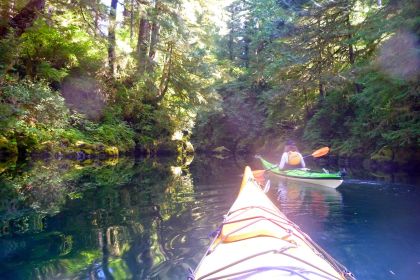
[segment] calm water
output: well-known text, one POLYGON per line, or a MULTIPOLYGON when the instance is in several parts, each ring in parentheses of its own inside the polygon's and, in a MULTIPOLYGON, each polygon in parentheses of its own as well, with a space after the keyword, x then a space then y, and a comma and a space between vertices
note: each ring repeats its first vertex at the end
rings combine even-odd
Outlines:
MULTIPOLYGON (((188 267, 195 268, 210 241, 209 235, 216 228, 236 197, 246 160, 195 159, 189 167, 180 167, 174 159, 121 159, 116 161, 98 163, 40 162, 0 169, 0 270, 0 279, 186 279, 188 267)), ((290 219, 294 221, 328 252, 352 271, 358 279, 420 279, 420 183, 417 178, 402 173, 394 174, 349 171, 347 181, 336 190, 319 187, 311 188, 274 181, 269 194, 272 199, 290 219)))

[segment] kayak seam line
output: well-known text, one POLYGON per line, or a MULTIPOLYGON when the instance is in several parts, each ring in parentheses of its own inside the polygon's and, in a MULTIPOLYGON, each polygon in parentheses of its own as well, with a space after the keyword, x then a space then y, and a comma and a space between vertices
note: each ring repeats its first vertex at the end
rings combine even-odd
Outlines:
MULTIPOLYGON (((287 218, 283 217, 271 210, 265 207, 261 206, 247 206, 236 210, 227 214, 227 216, 228 216, 239 211, 244 210, 256 209, 260 209, 269 213, 279 218, 280 219, 286 221, 284 222, 290 225, 293 225, 287 218)), ((241 214, 244 214, 242 213, 239 214, 230 218, 235 218, 241 214)))
MULTIPOLYGON (((257 253, 246 257, 231 263, 220 268, 210 272, 204 275, 199 278, 196 279, 199 280, 200 280, 205 278, 209 276, 224 270, 240 263, 253 258, 256 257, 273 252, 274 253, 281 253, 289 249, 295 248, 296 247, 288 246, 290 247, 285 247, 278 249, 273 249, 257 253)), ((219 279, 217 278, 212 278, 215 279, 219 279)))
MULTIPOLYGON (((255 271, 256 272, 258 272, 258 270, 275 270, 273 269, 280 270, 290 272, 292 275, 295 274, 306 280, 311 280, 300 273, 291 269, 289 269, 281 267, 276 267, 272 266, 270 267, 264 267, 246 270, 241 271, 236 273, 227 274, 222 276, 220 276, 213 278, 209 278, 206 280, 216 280, 237 275, 255 271)), ((247 277, 249 276, 248 274, 247 277)))

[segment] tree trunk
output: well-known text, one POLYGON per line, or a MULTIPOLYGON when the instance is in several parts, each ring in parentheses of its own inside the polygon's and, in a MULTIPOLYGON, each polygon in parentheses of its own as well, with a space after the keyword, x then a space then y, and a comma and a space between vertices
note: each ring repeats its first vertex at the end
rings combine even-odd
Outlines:
POLYGON ((161 81, 160 82, 158 95, 156 99, 156 103, 162 100, 167 92, 168 89, 171 76, 172 66, 173 45, 171 41, 169 44, 168 42, 167 56, 165 64, 164 62, 164 67, 162 71, 161 81))
MULTIPOLYGON (((355 64, 356 55, 355 53, 353 44, 350 41, 349 43, 348 48, 349 61, 352 66, 355 64)), ((348 36, 348 40, 351 40, 353 37, 353 32, 350 20, 350 13, 349 13, 346 20, 347 22, 348 36)), ((355 82, 354 84, 356 92, 356 93, 360 93, 362 90, 362 89, 361 85, 355 82)))
POLYGON ((158 23, 156 22, 155 21, 152 25, 151 32, 152 30, 151 38, 149 54, 150 59, 153 61, 156 55, 156 51, 157 45, 159 41, 159 35, 160 27, 158 23))
POLYGON ((229 56, 229 60, 232 61, 234 60, 233 51, 233 32, 232 30, 229 34, 228 48, 229 56))
POLYGON ((319 94, 321 99, 324 99, 325 97, 325 88, 324 84, 320 81, 319 82, 319 94))
POLYGON ((148 71, 152 72, 155 64, 154 60, 156 55, 157 47, 159 40, 159 36, 160 28, 157 17, 158 17, 159 13, 158 6, 159 8, 159 0, 156 0, 155 3, 154 12, 151 29, 151 36, 149 54, 149 67, 148 71))
POLYGON ((350 42, 349 47, 349 61, 351 65, 354 65, 355 61, 355 55, 353 46, 350 42))
MULTIPOLYGON (((325 88, 324 84, 322 80, 322 70, 323 57, 322 53, 323 49, 321 38, 321 35, 319 34, 316 40, 317 40, 318 58, 318 62, 316 68, 317 66, 318 82, 319 94, 321 99, 324 99, 325 95, 325 88)), ((321 32, 321 23, 319 18, 317 22, 318 24, 318 31, 321 32)))
POLYGON ((102 270, 105 276, 105 279, 109 279, 110 280, 114 279, 114 278, 110 272, 109 267, 109 258, 110 254, 108 246, 109 246, 109 241, 110 241, 108 237, 108 230, 110 229, 103 228, 101 233, 101 237, 102 239, 100 243, 102 244, 102 270))
POLYGON ((116 55, 115 51, 116 39, 115 35, 116 21, 116 15, 118 0, 111 0, 111 5, 109 15, 108 39, 108 52, 109 68, 109 72, 112 78, 114 76, 115 66, 116 55))
MULTIPOLYGON (((348 51, 349 57, 349 61, 351 65, 354 65, 355 61, 355 56, 353 44, 350 42, 349 43, 348 45, 349 49, 349 53, 348 51)), ((348 40, 351 41, 351 40, 353 37, 352 31, 353 32, 350 20, 350 13, 348 13, 347 16, 346 20, 348 32, 348 40)))
POLYGON ((131 0, 131 4, 130 21, 130 40, 131 42, 133 38, 133 34, 134 18, 134 0, 131 0))
POLYGON ((0 3, 1 13, 0 26, 7 26, 10 18, 11 14, 12 1, 9 1, 3 0, 1 4, 0 3))
POLYGON ((305 101, 305 106, 306 116, 310 115, 309 114, 309 103, 307 90, 305 86, 303 88, 303 93, 305 101))
POLYGON ((144 17, 146 16, 142 16, 140 20, 139 28, 139 32, 137 48, 138 52, 138 74, 143 75, 146 69, 148 61, 148 51, 150 40, 150 25, 149 21, 144 17))
POLYGON ((99 25, 100 15, 98 9, 98 4, 96 1, 95 5, 94 14, 94 34, 95 38, 98 37, 99 33, 98 31, 99 29, 99 25))
POLYGON ((245 63, 245 67, 248 68, 249 68, 249 51, 250 39, 247 37, 245 37, 244 42, 244 53, 243 58, 245 63))
POLYGON ((231 23, 229 24, 230 26, 228 44, 229 60, 232 61, 234 60, 233 49, 234 32, 233 28, 234 24, 233 25, 234 18, 234 14, 233 7, 231 11, 230 9, 229 11, 231 14, 231 20, 230 18, 231 23))
POLYGON ((26 29, 32 26, 34 21, 37 19, 39 14, 42 13, 45 7, 45 0, 30 0, 28 4, 15 16, 11 19, 8 22, 5 26, 0 26, 0 38, 4 38, 8 32, 8 28, 10 27, 15 30, 15 34, 18 36, 25 32, 26 29))

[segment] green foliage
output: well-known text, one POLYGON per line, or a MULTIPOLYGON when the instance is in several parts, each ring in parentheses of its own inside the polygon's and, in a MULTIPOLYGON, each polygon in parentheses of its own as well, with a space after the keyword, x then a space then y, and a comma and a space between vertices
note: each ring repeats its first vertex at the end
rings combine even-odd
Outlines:
POLYGON ((11 83, 4 86, 2 91, 3 93, 0 97, 0 114, 3 118, 1 119, 0 124, 5 128, 1 133, 9 139, 14 139, 17 143, 19 150, 24 151, 30 150, 40 143, 51 139, 54 130, 63 128, 67 126, 68 110, 64 103, 64 99, 56 92, 52 91, 44 82, 34 83, 26 80, 19 83, 11 83))
MULTIPOLYGON (((304 140, 311 145, 311 148, 322 146, 328 146, 337 141, 343 141, 347 139, 349 135, 348 127, 346 127, 347 122, 352 115, 352 104, 348 97, 348 93, 344 91, 334 91, 329 93, 325 99, 317 105, 317 110, 306 124, 303 136, 304 140)), ((361 142, 357 142, 353 144, 356 145, 361 142)))
POLYGON ((13 69, 13 63, 16 58, 17 58, 18 54, 16 50, 18 46, 18 41, 12 36, 8 36, 7 38, 1 39, 0 40, 0 81, 6 77, 6 73, 12 69, 13 69))
POLYGON ((126 123, 122 122, 116 122, 112 124, 106 124, 108 123, 101 124, 93 134, 93 139, 99 142, 102 142, 106 144, 118 146, 124 148, 121 150, 125 151, 134 149, 134 132, 126 123))
POLYGON ((134 132, 127 124, 116 117, 114 118, 108 116, 108 120, 103 123, 94 123, 82 115, 77 113, 70 114, 70 113, 63 99, 58 92, 53 91, 47 86, 45 82, 39 82, 35 83, 27 80, 24 80, 19 83, 15 82, 8 84, 3 87, 3 93, 0 97, 2 124, 6 130, 2 131, 5 136, 11 139, 16 139, 19 147, 22 151, 29 151, 39 148, 42 142, 53 141, 75 143, 80 140, 93 143, 101 142, 110 145, 119 147, 123 151, 132 150, 134 147, 134 132))
POLYGON ((169 118, 168 114, 163 110, 157 110, 150 105, 144 104, 142 106, 142 111, 134 116, 135 120, 134 127, 137 133, 137 139, 140 144, 145 144, 149 145, 155 141, 161 141, 170 139, 174 131, 174 127, 173 123, 169 118))
MULTIPOLYGON (((209 50, 212 36, 207 36, 216 32, 204 4, 196 0, 192 6, 194 17, 187 17, 183 11, 183 1, 172 1, 162 0, 155 6, 151 3, 126 5, 122 22, 104 32, 101 23, 111 19, 107 5, 90 1, 77 4, 64 2, 47 2, 45 11, 40 11, 35 20, 28 19, 27 26, 23 33, 15 36, 11 31, 7 37, 0 38, 0 81, 7 92, 6 98, 16 94, 10 101, 0 102, 0 109, 2 113, 1 123, 12 131, 7 137, 19 138, 24 148, 30 150, 31 145, 39 147, 50 141, 57 146, 75 145, 79 141, 92 145, 99 143, 115 146, 124 151, 134 149, 134 139, 137 144, 152 147, 171 140, 175 131, 190 131, 198 105, 206 102, 206 96, 214 80, 212 76, 216 63, 215 58, 209 50), (61 91, 67 103, 60 107, 54 106, 59 100, 48 98, 38 100, 25 96, 18 83, 25 80, 61 91), (149 33, 141 43, 138 37, 140 17, 148 21, 149 33), (138 51, 141 45, 142 57, 138 51)), ((22 6, 17 4, 10 11, 17 14, 22 6)))
POLYGON ((68 128, 62 130, 58 130, 57 132, 58 136, 57 138, 61 140, 61 139, 65 139, 69 141, 69 143, 75 144, 77 141, 86 139, 86 137, 83 133, 83 132, 78 129, 72 127, 68 127, 68 128))
POLYGON ((199 116, 196 133, 205 140, 195 142, 210 147, 234 142, 241 127, 245 127, 248 135, 255 135, 245 144, 251 147, 254 143, 269 142, 287 138, 304 139, 307 146, 313 148, 323 145, 331 146, 340 153, 350 155, 365 155, 374 154, 386 147, 395 152, 403 149, 416 150, 419 146, 419 124, 418 71, 418 50, 414 34, 418 33, 417 15, 413 12, 416 6, 415 1, 400 2, 382 1, 381 7, 370 1, 317 1, 316 6, 310 1, 296 1, 289 3, 269 0, 259 1, 238 1, 234 1, 228 8, 228 34, 218 40, 219 50, 215 53, 221 61, 231 61, 220 65, 231 70, 226 72, 238 82, 222 79, 226 87, 219 86, 220 104, 213 107, 213 111, 206 111, 199 116), (232 116, 238 117, 245 110, 251 118, 257 111, 264 125, 257 125, 238 119, 238 126, 227 130, 232 116), (239 76, 233 75, 233 66, 240 68, 243 74, 239 76), (237 105, 253 102, 253 110, 237 105), (240 82, 243 87, 236 87, 240 82), (264 139, 259 141, 254 138, 264 139))
MULTIPOLYGON (((50 26, 43 20, 37 20, 32 27, 27 30, 21 37, 18 47, 19 53, 19 59, 25 68, 25 74, 31 77, 42 78, 53 81, 61 81, 68 73, 73 68, 81 68, 87 72, 96 71, 100 66, 101 55, 103 50, 87 33, 83 31, 74 24, 50 26)), ((66 18, 60 18, 65 22, 66 18)))
POLYGON ((101 143, 127 150, 134 148, 134 143, 151 150, 171 139, 175 132, 191 132, 197 113, 196 136, 205 147, 225 146, 232 150, 247 150, 258 142, 255 138, 270 138, 303 137, 309 145, 331 144, 344 154, 354 150, 374 152, 385 146, 393 148, 418 147, 418 128, 417 66, 418 53, 415 37, 418 27, 414 0, 397 3, 384 0, 382 8, 371 1, 318 1, 317 5, 305 0, 288 3, 271 0, 235 0, 226 8, 228 33, 220 36, 216 27, 212 25, 210 12, 201 1, 193 1, 191 17, 184 15, 184 1, 161 0, 153 4, 127 6, 121 23, 110 29, 107 35, 97 28, 98 18, 111 20, 106 5, 86 1, 77 7, 67 3, 48 3, 50 10, 48 17, 40 15, 21 36, 10 35, 0 39, 0 67, 2 94, 0 98, 1 125, 7 129, 3 134, 22 147, 38 146, 50 142, 74 145, 80 140, 90 146, 101 143), (61 96, 49 88, 62 90, 68 105, 61 96), (394 56, 400 47, 404 47, 403 56, 394 56))
POLYGON ((125 122, 120 119, 110 111, 108 111, 102 123, 92 122, 83 115, 75 113, 70 116, 70 123, 73 126, 60 133, 58 138, 68 139, 71 143, 75 143, 80 140, 90 143, 103 143, 109 145, 118 147, 120 151, 125 152, 134 149, 134 138, 135 134, 133 129, 125 122))
POLYGON ((21 127, 35 127, 56 128, 64 128, 67 124, 68 110, 64 103, 64 99, 60 96, 58 92, 53 91, 43 82, 36 83, 26 80, 19 82, 20 83, 15 82, 5 85, 2 89, 2 93, 0 97, 1 110, 1 114, 5 119, 4 127, 11 129, 13 129, 12 122, 18 122, 21 127))
POLYGON ((194 143, 198 144, 200 149, 211 150, 218 146, 224 146, 228 148, 232 151, 241 152, 247 152, 253 149, 253 145, 251 145, 263 130, 264 113, 259 106, 257 98, 258 87, 251 90, 246 89, 249 85, 245 82, 233 82, 219 88, 219 92, 224 102, 216 109, 212 108, 208 109, 204 114, 200 114, 194 133, 201 136, 199 137, 203 139, 194 139, 194 143))
POLYGON ((363 76, 360 80, 364 87, 362 92, 357 94, 350 94, 345 91, 338 91, 329 93, 323 102, 319 104, 319 109, 308 122, 305 128, 304 139, 313 146, 332 144, 340 152, 344 154, 352 154, 357 153, 364 154, 382 150, 383 146, 397 149, 402 147, 409 148, 414 148, 419 145, 420 125, 420 116, 417 110, 419 98, 416 92, 417 82, 407 82, 395 79, 375 69, 369 68, 364 71, 363 76))
POLYGON ((355 121, 351 124, 352 133, 354 138, 365 139, 374 144, 377 149, 384 146, 397 147, 411 147, 419 144, 418 139, 420 131, 420 116, 417 108, 420 101, 416 88, 419 86, 418 82, 409 82, 398 80, 378 71, 373 70, 365 74, 361 80, 365 87, 361 94, 353 97, 356 107, 355 115, 356 115, 355 121))
MULTIPOLYGON (((170 117, 171 111, 164 107, 159 107, 155 105, 149 104, 147 100, 148 96, 143 94, 142 95, 144 89, 141 84, 139 88, 125 89, 121 90, 117 93, 116 106, 112 107, 110 114, 114 114, 124 119, 136 133, 136 142, 141 145, 152 146, 156 143, 170 140, 176 128, 176 121, 170 117)), ((104 117, 109 119, 109 115, 104 117)))

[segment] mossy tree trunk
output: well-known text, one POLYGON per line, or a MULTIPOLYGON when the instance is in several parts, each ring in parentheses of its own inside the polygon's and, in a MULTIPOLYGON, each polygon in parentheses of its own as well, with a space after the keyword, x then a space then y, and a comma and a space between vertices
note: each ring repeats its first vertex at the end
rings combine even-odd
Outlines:
POLYGON ((6 25, 0 27, 0 38, 4 38, 7 34, 9 28, 12 28, 17 36, 19 36, 24 33, 27 28, 31 27, 34 21, 38 18, 39 14, 43 12, 45 5, 46 0, 30 0, 26 6, 16 15, 11 19, 10 19, 6 25))

